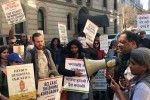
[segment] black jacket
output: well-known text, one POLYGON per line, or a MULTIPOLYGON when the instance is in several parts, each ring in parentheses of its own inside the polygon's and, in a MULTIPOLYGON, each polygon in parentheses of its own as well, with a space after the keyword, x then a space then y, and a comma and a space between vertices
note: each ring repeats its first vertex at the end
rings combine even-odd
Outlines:
POLYGON ((150 40, 146 38, 144 39, 140 39, 139 42, 141 47, 145 47, 150 49, 150 40))

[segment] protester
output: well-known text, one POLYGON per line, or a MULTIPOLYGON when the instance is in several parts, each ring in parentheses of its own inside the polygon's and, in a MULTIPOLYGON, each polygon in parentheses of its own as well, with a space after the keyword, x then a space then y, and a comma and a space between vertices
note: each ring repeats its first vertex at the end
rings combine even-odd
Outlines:
POLYGON ((60 40, 57 38, 53 38, 50 44, 50 50, 52 50, 53 51, 55 55, 54 54, 55 58, 55 61, 54 61, 56 65, 57 70, 58 68, 58 67, 61 63, 62 59, 64 55, 64 51, 62 45, 61 47, 60 40))
MULTIPOLYGON (((9 100, 9 93, 8 89, 7 76, 4 70, 6 67, 6 66, 10 65, 8 66, 19 65, 22 63, 23 63, 23 61, 19 56, 17 53, 13 53, 9 54, 8 51, 9 50, 5 47, 3 47, 3 49, 5 48, 5 49, 1 54, 1 64, 0 79, 0 84, 1 94, 0 99, 3 100, 9 100), (2 68, 3 65, 3 70, 2 68)), ((1 51, 2 49, 2 48, 0 48, 1 51)))
POLYGON ((8 43, 9 53, 13 53, 13 46, 17 45, 16 42, 16 38, 15 37, 11 37, 10 39, 9 37, 8 43))
MULTIPOLYGON (((119 59, 119 65, 117 66, 116 67, 115 73, 114 71, 115 77, 114 75, 110 75, 116 80, 117 84, 119 82, 119 78, 121 75, 122 74, 123 74, 129 77, 133 77, 128 67, 127 67, 129 62, 130 56, 131 51, 138 47, 139 43, 139 41, 137 35, 129 31, 126 31, 122 33, 122 35, 121 33, 119 38, 118 41, 118 46, 120 49, 121 56, 120 54, 119 59), (125 72, 127 73, 124 73, 125 72)), ((113 98, 113 92, 108 86, 107 90, 109 99, 111 99, 112 100, 113 98)), ((109 77, 110 73, 108 69, 106 72, 106 76, 108 84, 110 84, 110 79, 109 77)), ((126 94, 126 91, 123 91, 126 96, 127 100, 128 98, 128 91, 126 94)), ((118 99, 113 99, 115 100, 116 100, 118 99)))
MULTIPOLYGON (((67 48, 67 52, 68 50, 67 57, 65 58, 70 58, 83 59, 84 57, 84 56, 88 58, 88 55, 85 53, 83 51, 82 44, 77 40, 76 39, 72 40, 72 41, 68 43, 67 48)), ((65 69, 65 59, 62 60, 64 60, 62 64, 61 64, 59 68, 58 66, 58 72, 63 75, 66 76, 71 77, 76 76, 81 77, 82 75, 82 74, 79 70, 73 71, 65 69)), ((67 91, 67 100, 82 100, 82 98, 84 94, 84 93, 69 91, 67 91)))
POLYGON ((48 78, 47 77, 47 75, 50 70, 56 70, 56 68, 51 56, 51 52, 50 54, 49 50, 45 49, 44 46, 44 40, 43 35, 42 35, 39 33, 34 33, 32 37, 32 39, 34 44, 34 48, 27 53, 25 59, 25 63, 33 63, 34 67, 34 72, 36 87, 37 90, 38 86, 37 88, 38 84, 38 79, 48 78))
POLYGON ((139 38, 140 45, 141 47, 145 47, 150 49, 150 40, 146 38, 146 32, 145 31, 141 31, 140 34, 140 40, 139 38))
POLYGON ((111 85, 110 86, 118 95, 120 100, 150 100, 150 94, 149 96, 150 92, 150 50, 146 48, 138 48, 134 50, 131 53, 130 59, 130 63, 129 66, 132 74, 135 75, 134 80, 136 80, 135 86, 132 87, 130 84, 128 79, 126 78, 124 79, 125 83, 124 81, 124 87, 128 89, 129 91, 130 89, 130 95, 129 99, 126 99, 124 95, 122 93, 118 84, 112 79, 111 85))

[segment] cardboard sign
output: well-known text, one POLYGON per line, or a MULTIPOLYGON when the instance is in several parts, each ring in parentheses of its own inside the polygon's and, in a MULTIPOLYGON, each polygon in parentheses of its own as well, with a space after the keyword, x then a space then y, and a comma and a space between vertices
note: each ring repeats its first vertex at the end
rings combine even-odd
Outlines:
POLYGON ((66 25, 63 23, 58 22, 58 25, 59 35, 61 43, 65 43, 63 42, 68 43, 67 31, 66 30, 66 25))
POLYGON ((81 71, 80 72, 84 75, 81 77, 76 77, 78 76, 70 77, 65 76, 64 79, 64 90, 69 91, 73 91, 77 92, 88 93, 89 91, 89 81, 87 77, 86 70, 84 64, 83 59, 75 59, 71 58, 66 58, 65 67, 65 68, 69 70, 76 71, 77 69, 81 71))
POLYGON ((20 45, 18 46, 13 46, 13 52, 17 53, 23 60, 24 58, 24 45, 20 45))
POLYGON ((9 25, 13 24, 17 24, 25 21, 26 20, 25 17, 24 13, 22 9, 22 7, 20 1, 21 0, 12 0, 7 2, 6 2, 2 4, 2 8, 4 12, 6 18, 9 25))
POLYGON ((137 25, 138 29, 142 30, 143 31, 148 30, 146 31, 150 30, 150 14, 139 14, 137 17, 137 25))
POLYGON ((86 35, 86 42, 90 44, 93 44, 95 37, 96 34, 98 30, 98 26, 93 23, 93 22, 88 19, 85 26, 83 31, 86 35))
POLYGON ((41 96, 36 99, 38 100, 60 100, 61 93, 60 92, 60 91, 62 87, 62 78, 64 77, 60 76, 55 76, 57 77, 51 78, 40 79, 38 83, 38 92, 40 95, 41 96))
POLYGON ((91 80, 92 86, 92 87, 94 90, 105 91, 107 90, 107 85, 106 78, 104 76, 105 69, 101 69, 103 70, 99 70, 96 76, 91 80))
POLYGON ((105 51, 105 53, 107 53, 109 48, 108 43, 108 35, 103 35, 101 36, 100 37, 100 49, 105 51))
POLYGON ((9 100, 28 100, 32 98, 36 98, 35 80, 34 77, 33 64, 24 64, 22 65, 7 66, 6 68, 7 72, 7 74, 8 87, 9 93, 9 100))

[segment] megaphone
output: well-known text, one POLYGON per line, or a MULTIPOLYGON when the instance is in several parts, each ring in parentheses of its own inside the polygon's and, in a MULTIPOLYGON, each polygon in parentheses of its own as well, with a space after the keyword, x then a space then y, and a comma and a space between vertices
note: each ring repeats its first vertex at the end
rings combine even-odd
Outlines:
POLYGON ((84 62, 86 71, 89 78, 92 74, 93 74, 101 69, 103 69, 109 67, 109 68, 113 67, 117 65, 117 59, 115 58, 111 58, 99 60, 93 60, 85 58, 84 57, 84 62))
POLYGON ((57 70, 50 70, 46 76, 47 78, 52 77, 59 76, 59 72, 58 74, 57 70))

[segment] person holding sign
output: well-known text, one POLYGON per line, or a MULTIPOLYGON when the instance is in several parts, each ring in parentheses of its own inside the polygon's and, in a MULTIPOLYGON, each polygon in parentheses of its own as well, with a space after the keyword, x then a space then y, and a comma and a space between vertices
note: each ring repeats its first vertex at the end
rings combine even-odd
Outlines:
MULTIPOLYGON (((83 51, 82 44, 77 40, 76 39, 72 40, 72 41, 68 43, 67 48, 68 51, 67 54, 66 58, 70 58, 83 59, 84 57, 84 56, 88 58, 87 53, 86 55, 83 51)), ((65 76, 69 76, 70 77, 75 76, 80 77, 84 75, 78 70, 74 71, 73 71, 65 69, 65 58, 62 64, 62 66, 61 64, 59 68, 58 66, 58 72, 63 75, 65 76)), ((84 93, 69 91, 67 91, 67 100, 82 100, 83 94, 84 96, 84 93)))
MULTIPOLYGON (((9 100, 8 86, 7 79, 7 73, 5 67, 4 69, 0 71, 0 87, 1 91, 0 89, 1 93, 1 97, 0 95, 1 100, 9 100)), ((19 65, 23 63, 23 61, 19 56, 17 53, 12 53, 8 55, 7 58, 8 61, 6 66, 9 65, 11 66, 15 65, 19 65)), ((8 50, 6 48, 6 54, 8 54, 8 50)))

